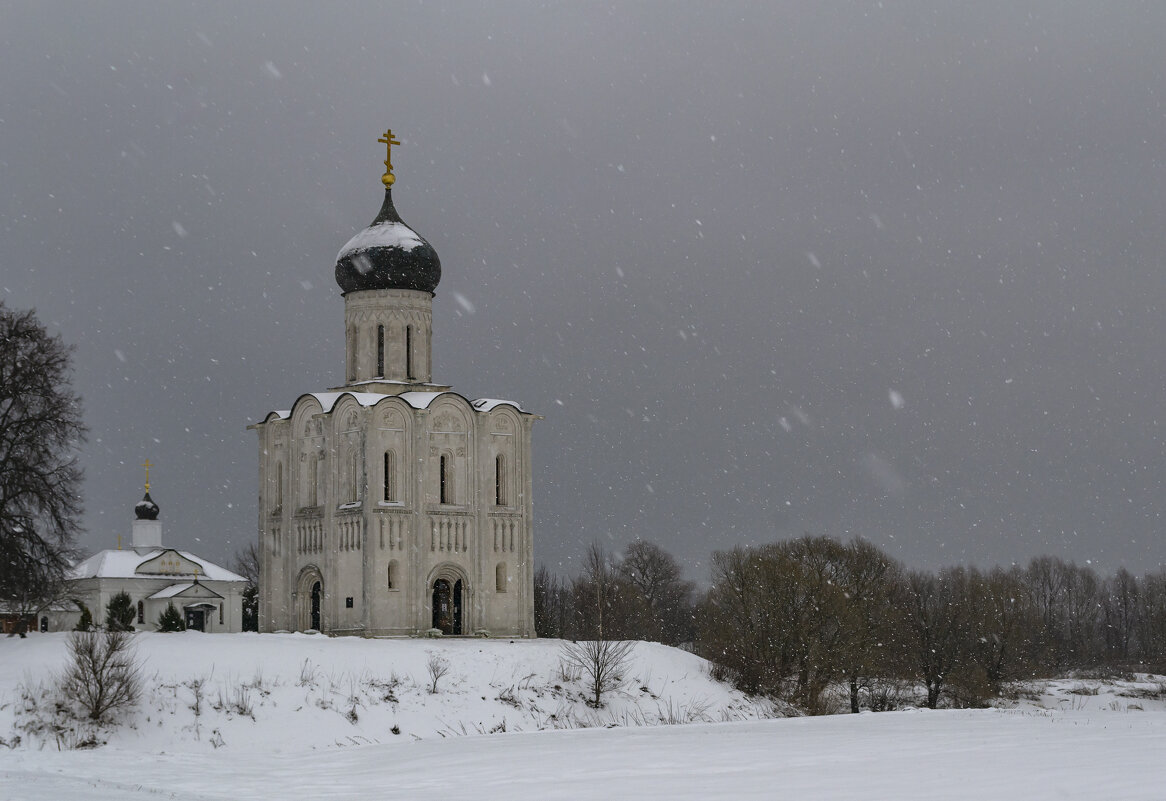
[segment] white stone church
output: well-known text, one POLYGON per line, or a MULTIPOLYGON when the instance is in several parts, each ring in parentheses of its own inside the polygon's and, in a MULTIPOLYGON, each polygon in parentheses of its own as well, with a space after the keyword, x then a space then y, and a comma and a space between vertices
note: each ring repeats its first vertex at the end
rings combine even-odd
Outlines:
POLYGON ((327 391, 302 394, 289 410, 272 412, 254 426, 259 438, 260 631, 313 630, 340 635, 409 635, 439 630, 446 635, 534 636, 533 595, 531 428, 537 418, 509 400, 471 400, 431 381, 432 300, 442 271, 434 248, 399 218, 392 199, 391 132, 387 132, 383 206, 373 223, 353 237, 338 254, 334 273, 344 298, 346 341, 345 384, 327 391))

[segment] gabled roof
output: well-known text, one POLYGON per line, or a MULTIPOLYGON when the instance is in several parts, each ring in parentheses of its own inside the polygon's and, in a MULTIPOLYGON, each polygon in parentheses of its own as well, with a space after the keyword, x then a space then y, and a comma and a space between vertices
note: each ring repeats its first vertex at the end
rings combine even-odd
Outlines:
POLYGON ((189 582, 171 585, 151 595, 148 599, 166 599, 178 597, 217 598, 222 598, 222 596, 202 584, 189 582))
MULTIPOLYGON (((195 554, 174 549, 153 547, 122 550, 103 550, 76 564, 68 577, 75 580, 93 578, 159 578, 159 573, 146 574, 137 572, 141 565, 167 553, 177 554, 184 559, 199 566, 198 578, 213 581, 233 581, 246 582, 245 578, 195 554)), ((175 577, 194 577, 194 573, 173 573, 175 577)))

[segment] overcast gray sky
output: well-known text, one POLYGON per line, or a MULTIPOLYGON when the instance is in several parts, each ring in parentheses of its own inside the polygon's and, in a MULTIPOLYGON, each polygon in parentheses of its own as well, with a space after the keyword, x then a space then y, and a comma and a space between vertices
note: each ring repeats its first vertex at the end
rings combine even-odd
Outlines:
POLYGON ((343 304, 332 274, 337 250, 380 209, 381 132, 390 125, 404 144, 394 151, 397 210, 438 249, 444 269, 434 306, 434 377, 471 397, 509 397, 547 418, 535 428, 536 557, 569 572, 586 543, 655 539, 704 581, 711 550, 811 533, 867 538, 913 566, 1010 563, 1044 553, 1142 572, 1166 559, 1166 383, 1162 368, 1166 334, 1165 3, 982 2, 970 4, 886 1, 865 3, 0 3, 0 295, 10 307, 30 307, 77 348, 75 380, 87 417, 84 548, 112 547, 129 526, 147 458, 168 541, 224 560, 254 537, 258 455, 248 422, 343 380, 343 304))

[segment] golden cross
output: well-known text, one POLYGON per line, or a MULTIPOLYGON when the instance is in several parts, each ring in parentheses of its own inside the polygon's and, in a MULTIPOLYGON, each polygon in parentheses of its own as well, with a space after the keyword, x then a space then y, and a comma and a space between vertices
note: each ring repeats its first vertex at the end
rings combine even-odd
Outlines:
POLYGON ((142 465, 146 470, 146 477, 145 488, 148 493, 150 488, 149 473, 149 469, 152 465, 148 458, 142 465))
POLYGON ((386 159, 383 163, 385 164, 386 171, 381 180, 386 187, 390 187, 395 181, 395 176, 393 175, 391 161, 391 146, 402 144, 394 138, 392 134, 391 129, 387 129, 383 137, 376 141, 386 144, 386 159))

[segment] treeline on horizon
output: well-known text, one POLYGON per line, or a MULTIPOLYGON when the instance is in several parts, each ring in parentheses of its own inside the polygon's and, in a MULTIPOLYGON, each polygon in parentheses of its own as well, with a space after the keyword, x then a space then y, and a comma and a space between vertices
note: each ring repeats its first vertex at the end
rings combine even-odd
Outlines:
POLYGON ((746 691, 785 701, 808 713, 891 709, 908 704, 978 706, 1006 692, 1019 680, 1062 676, 1081 671, 1166 672, 1166 568, 1138 577, 1123 568, 1108 576, 1053 556, 1036 557, 1027 565, 985 570, 957 565, 933 571, 909 569, 863 539, 844 543, 828 537, 807 536, 800 539, 714 552, 710 588, 700 593, 668 552, 653 543, 635 540, 618 556, 592 544, 578 576, 563 579, 540 566, 533 585, 537 636, 582 640, 646 640, 687 647, 713 662, 715 674, 746 691))

